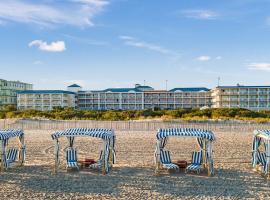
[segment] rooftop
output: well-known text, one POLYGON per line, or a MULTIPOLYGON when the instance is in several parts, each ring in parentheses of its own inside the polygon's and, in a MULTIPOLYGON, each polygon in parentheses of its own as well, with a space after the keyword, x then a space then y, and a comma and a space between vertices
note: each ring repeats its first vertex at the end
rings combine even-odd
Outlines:
POLYGON ((18 94, 76 94, 73 92, 61 90, 26 90, 18 92, 18 94))
POLYGON ((216 88, 270 88, 270 86, 250 86, 239 85, 235 86, 219 86, 216 88))
POLYGON ((203 87, 191 87, 187 88, 174 88, 169 91, 172 92, 178 92, 176 91, 183 92, 197 92, 204 91, 202 92, 206 91, 210 91, 210 89, 203 87))
POLYGON ((136 89, 138 88, 109 88, 101 91, 104 92, 141 92, 143 91, 136 89))
POLYGON ((67 87, 77 87, 81 88, 82 87, 76 84, 73 84, 67 87))

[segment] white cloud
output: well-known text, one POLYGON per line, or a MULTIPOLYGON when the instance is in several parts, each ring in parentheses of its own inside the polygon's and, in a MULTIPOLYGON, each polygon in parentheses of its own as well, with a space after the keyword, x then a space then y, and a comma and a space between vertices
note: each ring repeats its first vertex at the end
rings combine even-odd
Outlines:
POLYGON ((190 18, 204 20, 211 20, 216 19, 219 15, 219 14, 213 11, 207 10, 185 10, 181 12, 186 18, 190 18))
POLYGON ((208 61, 212 58, 210 56, 202 55, 204 56, 200 56, 196 58, 197 60, 202 61, 208 61))
POLYGON ((124 40, 135 40, 135 38, 130 36, 123 35, 118 37, 121 39, 124 40))
POLYGON ((218 56, 214 59, 219 60, 223 58, 220 56, 218 56))
POLYGON ((50 44, 48 44, 48 43, 41 40, 35 40, 29 43, 29 47, 36 46, 38 46, 39 49, 43 51, 56 52, 61 52, 66 50, 65 43, 64 41, 59 41, 53 42, 50 44))
POLYGON ((104 0, 73 0, 71 1, 85 4, 91 4, 97 6, 104 6, 109 4, 109 2, 104 0))
POLYGON ((125 45, 132 46, 137 48, 141 48, 157 52, 163 54, 165 54, 175 56, 179 56, 179 54, 178 53, 171 50, 170 50, 158 45, 149 43, 147 42, 141 41, 135 38, 130 36, 123 35, 118 37, 122 40, 123 40, 125 45))
POLYGON ((248 66, 250 70, 254 70, 265 71, 270 71, 270 63, 250 63, 248 66))
POLYGON ((0 1, 0 20, 10 21, 22 23, 28 23, 37 24, 43 26, 65 25, 82 26, 80 27, 90 26, 94 26, 92 19, 96 14, 100 13, 103 9, 108 3, 108 1, 98 0, 68 0, 64 2, 52 3, 48 4, 39 2, 32 3, 26 0, 6 0, 4 1, 0 1))

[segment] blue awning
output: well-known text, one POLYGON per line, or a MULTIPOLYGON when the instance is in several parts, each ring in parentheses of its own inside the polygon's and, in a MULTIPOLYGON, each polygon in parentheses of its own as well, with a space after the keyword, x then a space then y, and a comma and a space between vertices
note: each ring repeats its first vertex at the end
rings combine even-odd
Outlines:
POLYGON ((270 140, 270 130, 254 130, 254 135, 258 137, 264 138, 265 139, 270 140))
POLYGON ((187 136, 200 138, 204 138, 212 141, 215 140, 215 136, 214 136, 213 132, 206 130, 199 129, 183 128, 171 128, 169 129, 159 129, 157 134, 156 136, 158 140, 164 138, 168 137, 169 136, 187 136))
POLYGON ((108 139, 112 138, 114 135, 114 134, 113 130, 109 129, 102 129, 96 128, 98 129, 86 128, 70 128, 72 129, 67 129, 63 131, 56 132, 53 134, 52 135, 52 139, 56 139, 64 136, 66 137, 83 136, 98 137, 96 138, 108 139))
POLYGON ((0 131, 0 140, 4 140, 14 137, 20 137, 24 134, 23 130, 19 129, 3 129, 1 130, 0 131))

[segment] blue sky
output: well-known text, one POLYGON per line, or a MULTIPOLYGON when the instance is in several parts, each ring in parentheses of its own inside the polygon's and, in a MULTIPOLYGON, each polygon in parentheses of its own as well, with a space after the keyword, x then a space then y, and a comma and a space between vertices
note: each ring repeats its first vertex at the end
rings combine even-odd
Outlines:
POLYGON ((168 0, 34 0, 6 0, 0 2, 0 78, 11 80, 18 80, 33 83, 35 89, 65 89, 68 84, 77 83, 88 89, 103 89, 109 87, 131 87, 136 83, 145 83, 159 89, 164 89, 168 79, 168 88, 202 86, 213 88, 216 84, 219 76, 223 85, 234 85, 238 83, 246 85, 269 85, 270 65, 270 12, 270 0, 168 0))

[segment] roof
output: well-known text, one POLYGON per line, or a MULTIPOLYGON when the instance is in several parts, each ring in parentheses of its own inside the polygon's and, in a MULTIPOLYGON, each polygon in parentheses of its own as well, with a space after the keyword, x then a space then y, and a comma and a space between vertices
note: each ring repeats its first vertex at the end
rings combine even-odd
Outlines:
POLYGON ((4 129, 0 130, 0 140, 5 140, 9 138, 15 137, 19 137, 23 135, 24 135, 24 134, 23 130, 19 129, 4 129))
POLYGON ((151 88, 153 87, 147 86, 140 86, 142 85, 135 87, 137 88, 151 88))
POLYGON ((23 91, 19 91, 18 94, 74 94, 76 93, 68 91, 60 90, 25 90, 23 91))
POLYGON ((81 88, 82 87, 76 84, 73 84, 67 87, 77 87, 81 88))
POLYGON ((109 88, 101 91, 102 92, 141 92, 143 91, 136 89, 138 88, 109 88))
POLYGON ((248 86, 240 85, 238 86, 219 86, 215 88, 270 88, 270 86, 248 86))
POLYGON ((165 93, 169 92, 166 90, 151 90, 147 91, 144 91, 144 93, 161 93, 161 92, 165 93))
POLYGON ((158 140, 165 138, 169 136, 186 136, 193 137, 204 138, 212 141, 215 139, 214 135, 211 131, 199 129, 183 128, 172 128, 168 129, 159 129, 157 134, 156 136, 158 140))
POLYGON ((270 140, 270 130, 254 130, 254 135, 258 137, 264 138, 265 139, 270 140))
POLYGON ((94 129, 88 128, 70 128, 72 129, 67 129, 63 131, 57 132, 56 132, 50 136, 52 136, 52 139, 57 139, 61 137, 66 137, 83 136, 87 136, 100 138, 105 139, 110 139, 114 137, 114 133, 113 130, 109 129, 102 129, 98 128, 94 129))
POLYGON ((174 88, 169 91, 171 92, 175 92, 179 91, 186 92, 195 92, 206 91, 210 91, 210 89, 203 87, 191 87, 187 88, 174 88))

